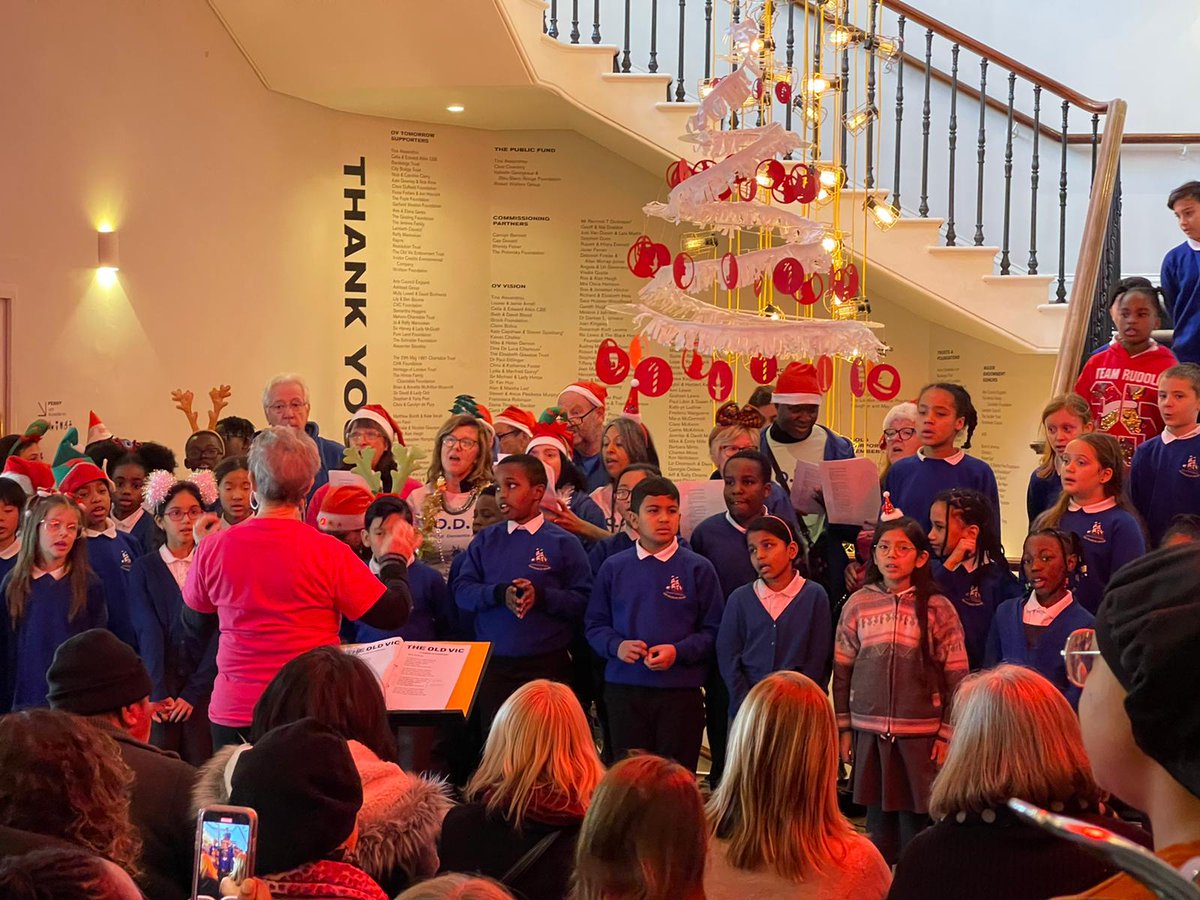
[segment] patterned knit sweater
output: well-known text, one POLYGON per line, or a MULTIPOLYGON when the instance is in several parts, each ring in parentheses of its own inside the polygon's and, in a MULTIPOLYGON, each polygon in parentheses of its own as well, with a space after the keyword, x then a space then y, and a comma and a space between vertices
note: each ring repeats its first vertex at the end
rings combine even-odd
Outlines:
POLYGON ((929 665, 924 664, 919 650, 920 632, 914 606, 916 593, 911 589, 898 594, 889 593, 880 585, 871 583, 851 596, 843 608, 836 634, 833 681, 833 696, 838 727, 900 737, 932 736, 950 739, 950 702, 959 683, 969 672, 962 627, 956 611, 944 596, 933 594, 928 603, 928 631, 932 650, 929 665))

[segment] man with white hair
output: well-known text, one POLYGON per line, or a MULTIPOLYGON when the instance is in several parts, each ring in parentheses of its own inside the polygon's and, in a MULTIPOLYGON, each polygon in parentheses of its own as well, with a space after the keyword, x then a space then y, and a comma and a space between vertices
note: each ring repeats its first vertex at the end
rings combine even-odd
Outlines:
POLYGON ((311 409, 309 390, 302 377, 294 373, 284 373, 276 375, 269 380, 263 392, 263 410, 269 426, 285 426, 306 434, 317 445, 321 466, 313 485, 313 491, 327 483, 329 470, 341 469, 345 448, 341 443, 320 437, 318 424, 308 419, 311 409))
POLYGON ((583 475, 589 492, 608 483, 608 476, 601 459, 601 441, 605 422, 607 391, 605 387, 595 382, 577 381, 563 388, 558 398, 558 405, 566 415, 568 428, 573 440, 573 462, 583 475))

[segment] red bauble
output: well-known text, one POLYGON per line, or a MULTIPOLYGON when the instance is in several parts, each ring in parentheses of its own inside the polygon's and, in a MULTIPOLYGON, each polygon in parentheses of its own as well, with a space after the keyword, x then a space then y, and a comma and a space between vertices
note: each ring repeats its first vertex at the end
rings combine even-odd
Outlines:
POLYGON ((660 397, 668 391, 673 383, 673 371, 669 364, 663 359, 658 357, 649 357, 639 362, 634 375, 638 392, 644 396, 653 398, 660 397))
POLYGON ((731 253, 726 253, 722 258, 720 264, 721 279, 728 290, 733 290, 737 288, 738 282, 738 266, 736 254, 731 253))
POLYGON ((693 380, 701 380, 705 377, 704 364, 704 358, 693 349, 691 350, 683 350, 681 362, 681 369, 687 377, 693 380))
POLYGON ((868 373, 866 381, 868 390, 874 399, 885 402, 893 400, 900 393, 901 387, 900 375, 895 367, 889 364, 880 364, 872 367, 868 373))
POLYGON ((795 294, 803 285, 805 277, 804 269, 799 261, 791 257, 785 257, 776 264, 773 271, 773 282, 777 291, 784 294, 795 294))
POLYGON ((787 104, 791 101, 792 91, 790 83, 781 81, 776 83, 774 91, 779 102, 783 104, 787 104))
POLYGON ((768 384, 774 382, 778 373, 778 362, 776 357, 765 357, 758 355, 751 358, 749 362, 749 369, 752 377, 758 384, 768 384))
POLYGON ((834 270, 832 274, 832 288, 835 295, 842 300, 850 300, 858 295, 860 284, 859 274, 857 268, 852 262, 844 266, 834 270))
POLYGON ((627 266, 636 277, 651 278, 661 267, 670 263, 670 252, 666 245, 654 242, 647 235, 641 235, 632 244, 627 255, 627 266))
POLYGON ((758 171, 764 176, 768 183, 768 187, 772 189, 782 181, 787 176, 787 172, 782 162, 776 159, 769 159, 760 164, 758 171))
POLYGON ((833 360, 827 355, 823 355, 818 359, 815 367, 816 369, 818 385, 822 393, 827 393, 832 386, 834 369, 833 360))
POLYGON ((858 358, 851 363, 850 376, 850 386, 852 394, 857 398, 863 397, 865 391, 867 375, 867 367, 865 362, 862 358, 858 358))
POLYGON ((675 282, 681 290, 687 290, 694 281, 695 269, 694 262, 689 254, 682 252, 676 255, 673 265, 673 274, 675 282))
POLYGON ((713 401, 720 403, 729 398, 733 388, 733 373, 729 364, 723 360, 715 360, 711 366, 708 377, 708 392, 713 401))
POLYGON ((740 200, 745 202, 749 202, 753 200, 757 194, 758 183, 755 177, 749 178, 737 178, 735 182, 740 200))
POLYGON ((631 365, 628 353, 611 338, 606 338, 599 346, 596 358, 595 369, 597 377, 603 382, 610 385, 620 384, 627 376, 631 365))
POLYGON ((812 168, 804 163, 795 167, 793 174, 797 184, 795 201, 804 204, 810 203, 817 197, 820 187, 818 177, 812 168))
POLYGON ((692 168, 685 160, 681 159, 675 161, 668 166, 666 173, 666 180, 669 187, 674 188, 684 181, 693 174, 692 168))
POLYGON ((824 277, 819 273, 813 273, 804 281, 796 295, 797 302, 804 305, 811 305, 815 303, 823 296, 825 290, 824 277))

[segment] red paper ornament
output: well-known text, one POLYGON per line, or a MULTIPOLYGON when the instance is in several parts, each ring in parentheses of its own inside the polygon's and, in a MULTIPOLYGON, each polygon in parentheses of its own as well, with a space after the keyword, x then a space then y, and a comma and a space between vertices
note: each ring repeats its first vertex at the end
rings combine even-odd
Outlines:
POLYGON ((693 349, 683 351, 681 362, 681 369, 687 377, 693 380, 701 380, 705 377, 704 366, 704 358, 693 349))
POLYGON ((695 269, 694 262, 689 254, 682 252, 676 255, 673 265, 673 273, 675 282, 680 289, 687 290, 694 281, 695 269))
POLYGON ((738 177, 735 181, 739 197, 743 202, 748 202, 754 199, 757 193, 758 187, 758 183, 756 178, 742 178, 738 177))
POLYGON ((628 353, 611 338, 606 338, 599 346, 596 358, 595 369, 597 377, 604 383, 612 385, 618 384, 623 381, 630 371, 630 361, 628 353))
POLYGON ((761 99, 763 95, 764 91, 764 83, 761 78, 756 80, 754 89, 756 98, 761 99))
POLYGON ((666 180, 669 187, 674 188, 684 181, 693 174, 691 166, 684 159, 679 159, 669 165, 666 172, 666 180))
POLYGON ((640 362, 636 368, 634 378, 635 382, 634 386, 642 395, 653 398, 660 397, 668 391, 673 383, 673 370, 666 361, 658 357, 648 357, 640 362))
POLYGON ((783 104, 787 104, 791 101, 792 91, 790 83, 782 81, 776 83, 774 91, 779 102, 783 104))
POLYGON ((737 288, 738 282, 738 266, 736 254, 730 253, 726 253, 722 258, 720 264, 720 270, 723 283, 728 290, 733 290, 737 288))
POLYGON ((733 373, 731 367, 726 361, 717 359, 713 363, 708 374, 708 392, 713 401, 720 403, 726 401, 732 392, 733 382, 733 373))
POLYGON ((804 268, 799 261, 791 257, 785 257, 776 263, 773 272, 773 282, 777 291, 784 294, 794 294, 801 289, 805 278, 804 268))
POLYGON ((879 364, 872 367, 867 375, 866 384, 871 396, 880 401, 890 401, 897 397, 901 389, 901 381, 900 376, 896 368, 889 364, 879 364))
POLYGON ((831 389, 833 382, 834 367, 832 358, 827 355, 823 355, 818 359, 815 367, 816 369, 818 385, 821 392, 826 393, 831 389))
POLYGON ((787 172, 783 164, 778 159, 770 159, 760 164, 759 171, 764 178, 768 181, 768 186, 773 189, 778 184, 787 176, 787 172))
POLYGON ((636 277, 651 278, 661 267, 670 263, 670 250, 663 244, 657 243, 645 235, 641 235, 632 244, 627 255, 627 266, 636 277))
POLYGON ((850 300, 858 295, 860 284, 859 274, 857 268, 852 262, 834 270, 832 274, 832 288, 835 295, 842 300, 850 300))
POLYGON ((763 287, 763 278, 762 274, 755 277, 753 288, 755 295, 761 295, 763 287))
POLYGON ((752 377, 758 384, 768 384, 774 382, 778 373, 778 362, 776 357, 764 357, 760 355, 756 355, 749 360, 749 369, 752 377))
POLYGON ((850 374, 850 385, 851 391, 856 398, 861 398, 864 394, 867 375, 867 369, 865 361, 861 357, 856 359, 851 363, 850 374))
POLYGON ((711 159, 704 159, 697 162, 692 168, 693 174, 703 172, 717 164, 711 159))
POLYGON ((815 303, 823 296, 825 290, 824 277, 819 273, 813 273, 805 280, 796 294, 797 302, 804 305, 811 305, 815 303))
POLYGON ((818 177, 812 168, 804 163, 795 167, 792 174, 796 180, 797 186, 795 201, 804 204, 810 203, 817 197, 820 187, 818 177))

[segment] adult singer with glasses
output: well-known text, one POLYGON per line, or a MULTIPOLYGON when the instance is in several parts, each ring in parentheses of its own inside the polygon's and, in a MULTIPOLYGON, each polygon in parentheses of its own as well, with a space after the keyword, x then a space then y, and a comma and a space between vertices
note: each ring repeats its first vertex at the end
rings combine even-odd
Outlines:
POLYGON ((262 400, 264 414, 269 426, 285 426, 308 436, 317 446, 320 464, 310 496, 319 488, 328 482, 328 472, 342 468, 344 448, 341 443, 322 437, 317 423, 309 419, 311 412, 310 394, 307 384, 299 374, 283 373, 272 377, 264 389, 262 400))

